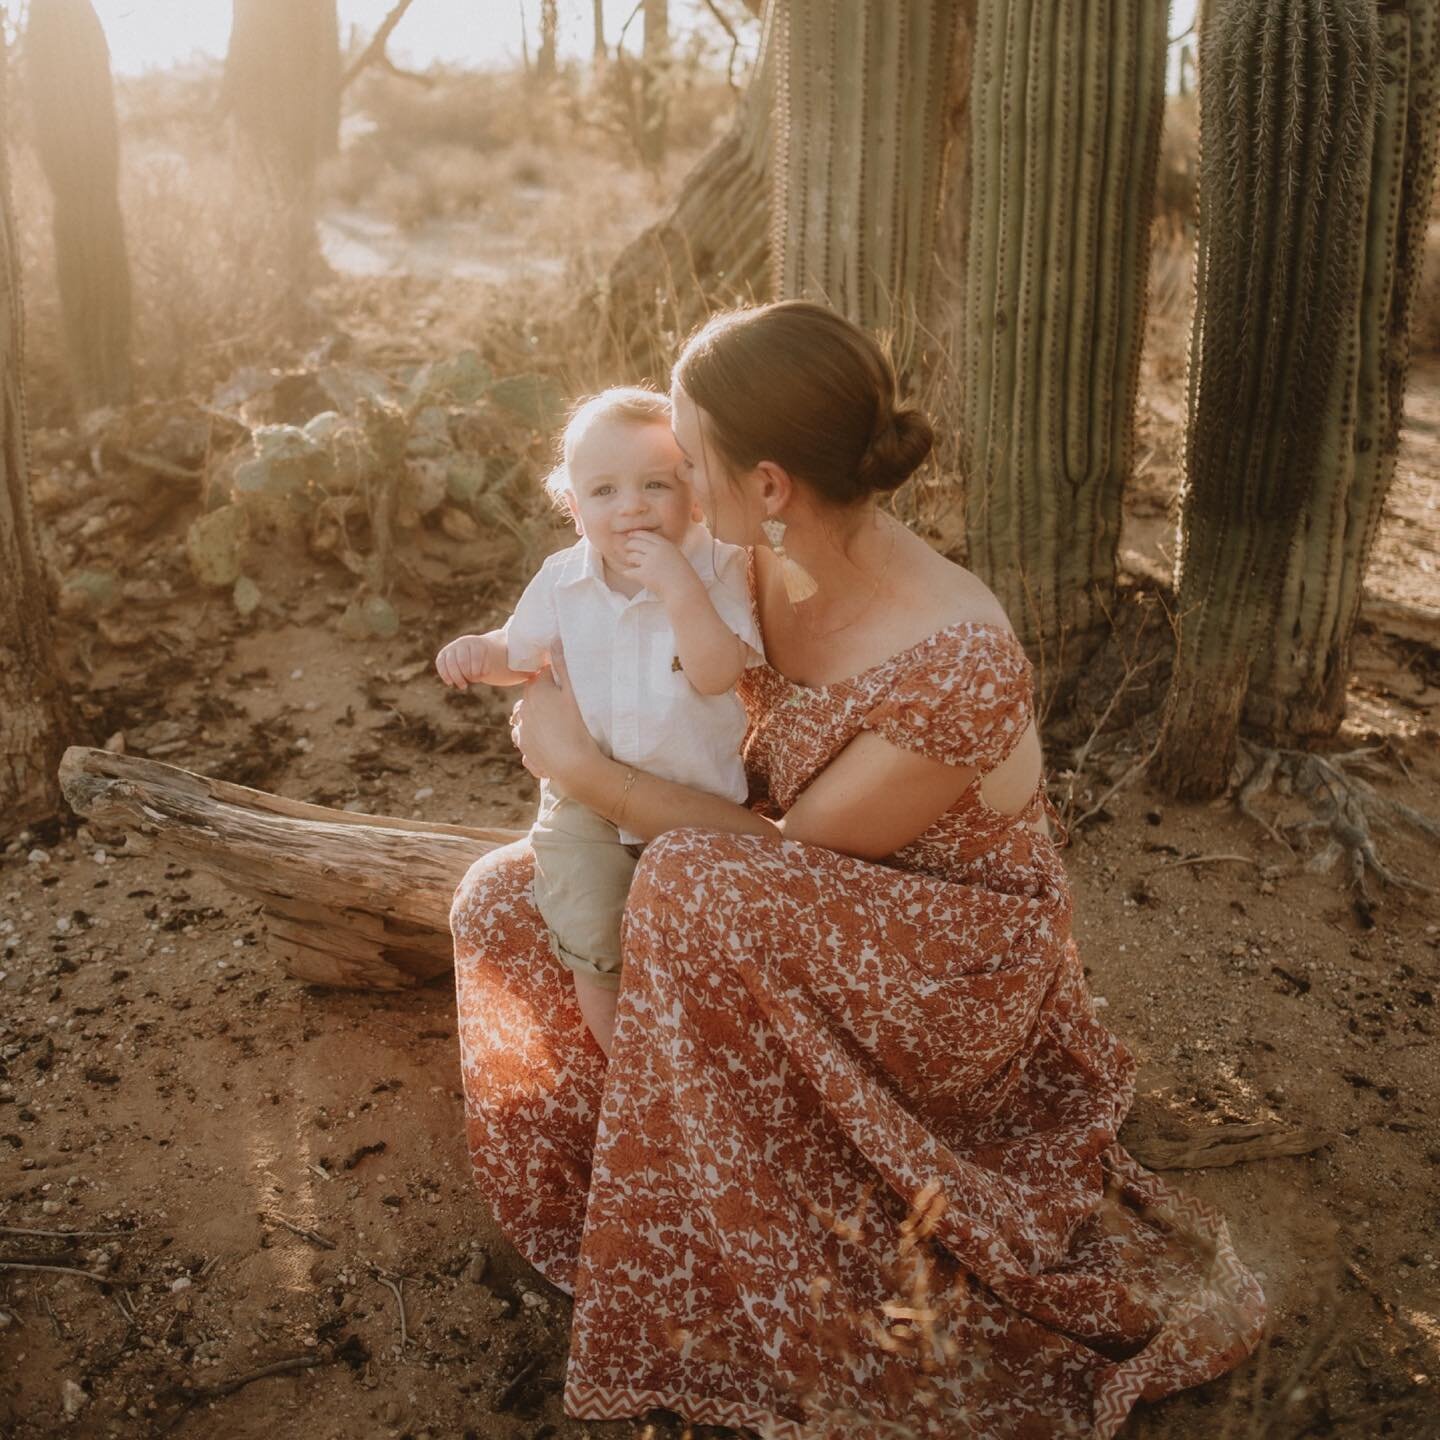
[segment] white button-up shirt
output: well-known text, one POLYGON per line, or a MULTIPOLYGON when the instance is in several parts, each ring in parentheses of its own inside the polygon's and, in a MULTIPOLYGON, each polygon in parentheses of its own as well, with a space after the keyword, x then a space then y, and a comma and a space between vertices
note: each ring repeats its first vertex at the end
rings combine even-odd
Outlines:
MULTIPOLYGON (((578 543, 547 558, 522 595, 505 628, 509 663, 515 670, 538 670, 558 638, 579 707, 592 737, 610 756, 647 773, 743 803, 747 787, 739 751, 746 729, 745 711, 734 691, 705 696, 696 691, 680 668, 674 633, 662 601, 647 588, 628 598, 608 586, 600 554, 583 537, 578 543)), ((763 662, 762 643, 749 598, 746 549, 717 541, 704 526, 693 522, 679 548, 699 575, 720 618, 750 649, 749 665, 763 662)), ((635 844, 642 838, 620 831, 622 841, 635 844)))

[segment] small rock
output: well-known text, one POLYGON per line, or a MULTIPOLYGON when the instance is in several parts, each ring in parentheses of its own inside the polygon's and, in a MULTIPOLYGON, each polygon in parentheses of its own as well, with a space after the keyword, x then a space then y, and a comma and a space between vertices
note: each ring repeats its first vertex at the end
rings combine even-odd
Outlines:
POLYGON ((170 1287, 171 1293, 180 1293, 191 1288, 193 1282, 189 1276, 181 1276, 172 1281, 170 1287))
POLYGON ((69 1419, 75 1418, 88 1402, 89 1397, 80 1385, 75 1381, 68 1379, 62 1384, 62 1403, 65 1415, 69 1419))
POLYGON ((464 1273, 466 1279, 474 1284, 483 1282, 488 1271, 488 1257, 482 1254, 473 1257, 466 1266, 464 1273))
POLYGON ((432 798, 435 792, 433 787, 427 786, 417 789, 414 793, 413 798, 415 802, 420 802, 432 798))
POLYGON ((522 1304, 528 1308, 535 1308, 543 1305, 544 1301, 543 1297, 535 1291, 526 1290, 521 1293, 522 1304))
POLYGON ((41 1205, 42 1213, 48 1216, 58 1215, 63 1209, 61 1202, 54 1200, 44 1200, 41 1205))
POLYGON ((36 848, 30 851, 27 856, 28 863, 33 864, 44 864, 49 862, 50 856, 44 849, 36 848))
POLYGON ((8 1311, 0 1310, 0 1332, 10 1327, 13 1322, 13 1317, 8 1311))

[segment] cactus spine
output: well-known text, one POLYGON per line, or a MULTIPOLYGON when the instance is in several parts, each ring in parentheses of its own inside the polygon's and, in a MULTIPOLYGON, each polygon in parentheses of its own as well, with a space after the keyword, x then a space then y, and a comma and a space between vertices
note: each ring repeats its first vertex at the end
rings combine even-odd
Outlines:
POLYGON ((1159 766, 1160 783, 1181 796, 1213 795, 1225 786, 1235 756, 1239 721, 1255 659, 1274 632, 1291 549, 1302 532, 1310 498, 1325 488, 1325 475, 1353 444, 1357 412, 1352 374, 1365 366, 1366 337, 1355 329, 1377 99, 1379 34, 1374 0, 1210 0, 1200 41, 1201 152, 1196 314, 1191 342, 1189 416, 1181 534, 1178 655, 1167 701, 1167 731, 1159 766))
POLYGON ((1256 655, 1243 718, 1271 739, 1290 744, 1333 733, 1342 719, 1353 627, 1398 448, 1413 308, 1423 262, 1426 218, 1440 126, 1440 4, 1435 0, 1405 0, 1380 9, 1379 93, 1365 215, 1364 272, 1348 313, 1344 366, 1338 368, 1325 413, 1325 447, 1308 496, 1297 541, 1290 554, 1275 629, 1277 643, 1256 655))
POLYGON ((882 4, 867 0, 785 0, 774 5, 779 78, 771 251, 778 295, 823 300, 855 322, 894 334, 894 355, 903 372, 915 345, 918 321, 925 315, 940 198, 950 64, 959 0, 911 0, 882 4))
POLYGON ((54 235, 56 266, 74 403, 81 413, 131 398, 131 276, 118 194, 119 153, 113 83, 106 40, 90 0, 33 0, 25 37, 25 56, 38 152, 54 197, 54 235))
POLYGON ((1032 653, 1039 651, 1050 681, 1064 684, 1103 637, 1114 589, 1122 494, 1132 463, 1134 405, 1144 324, 1151 208, 1162 118, 1167 9, 1159 0, 1062 0, 988 0, 979 7, 971 101, 971 200, 962 333, 960 446, 969 563, 995 590, 1032 653))

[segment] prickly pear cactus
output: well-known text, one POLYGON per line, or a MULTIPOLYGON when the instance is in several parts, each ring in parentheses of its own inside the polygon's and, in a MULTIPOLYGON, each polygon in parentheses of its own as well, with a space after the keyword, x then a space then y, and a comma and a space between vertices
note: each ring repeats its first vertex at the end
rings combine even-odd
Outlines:
POLYGON ((778 82, 771 249, 778 296, 821 300, 859 324, 893 333, 895 358, 903 371, 915 345, 917 324, 924 317, 933 263, 942 171, 950 59, 960 5, 957 0, 900 0, 881 6, 858 0, 784 0, 774 6, 778 82))
POLYGON ((1039 0, 986 0, 978 6, 971 94, 971 203, 962 333, 960 439, 968 562, 998 594, 1050 684, 1076 675, 1107 629, 1115 588, 1122 492, 1132 466, 1135 397, 1144 324, 1151 215, 1163 104, 1167 6, 1157 0, 1105 0, 1058 6, 1039 0))

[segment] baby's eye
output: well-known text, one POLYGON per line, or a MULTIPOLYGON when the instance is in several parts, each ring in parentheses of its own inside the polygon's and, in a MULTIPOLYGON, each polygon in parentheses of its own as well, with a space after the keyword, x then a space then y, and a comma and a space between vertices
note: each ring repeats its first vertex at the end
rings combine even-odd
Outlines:
POLYGON ((659 479, 648 482, 649 485, 656 488, 663 488, 667 489, 671 487, 668 481, 660 480, 659 479))
POLYGON ((607 484, 596 487, 592 492, 592 496, 604 496, 614 492, 614 486, 607 484))

